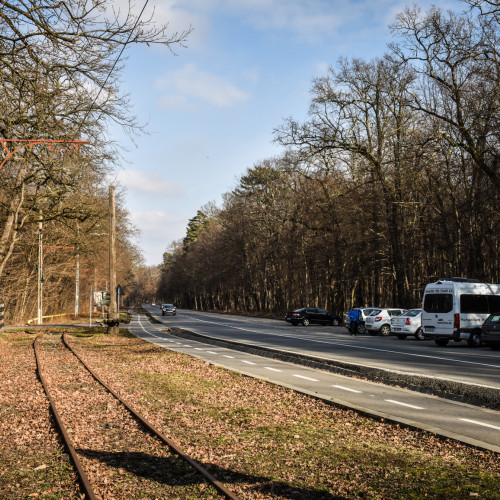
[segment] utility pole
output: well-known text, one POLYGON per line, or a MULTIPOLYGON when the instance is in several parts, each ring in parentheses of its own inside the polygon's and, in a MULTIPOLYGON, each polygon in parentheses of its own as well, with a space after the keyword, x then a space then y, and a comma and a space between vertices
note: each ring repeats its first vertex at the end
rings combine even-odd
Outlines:
POLYGON ((79 250, 79 246, 77 246, 76 261, 76 276, 75 305, 75 317, 79 317, 79 303, 80 273, 80 267, 79 250))
POLYGON ((116 289, 116 218, 115 195, 115 187, 110 185, 109 190, 109 241, 109 262, 110 284, 110 305, 108 321, 108 333, 117 334, 119 330, 119 318, 117 310, 116 289))
POLYGON ((43 238, 42 217, 40 214, 38 237, 39 236, 38 266, 38 304, 37 308, 38 312, 38 324, 42 324, 43 318, 42 319, 43 299, 43 238))

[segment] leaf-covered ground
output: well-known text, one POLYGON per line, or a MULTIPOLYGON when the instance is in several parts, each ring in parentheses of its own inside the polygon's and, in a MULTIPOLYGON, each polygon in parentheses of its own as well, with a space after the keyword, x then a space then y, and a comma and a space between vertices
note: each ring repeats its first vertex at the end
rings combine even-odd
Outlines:
MULTIPOLYGON (((98 373, 160 429, 240 496, 247 499, 408 498, 499 498, 500 466, 498 455, 473 449, 455 442, 370 419, 298 393, 216 367, 194 358, 159 348, 127 335, 88 334, 80 333, 69 337, 70 344, 98 373)), ((80 495, 71 468, 54 435, 44 397, 34 373, 31 345, 32 336, 21 333, 6 333, 0 340, 0 498, 26 498, 30 495, 43 495, 49 498, 74 498, 80 495), (47 486, 47 473, 53 483, 47 486)), ((173 498, 157 489, 154 496, 134 490, 134 498, 173 498)), ((193 498, 192 491, 178 489, 178 498, 193 498)), ((84 391, 76 386, 74 392, 84 391)))

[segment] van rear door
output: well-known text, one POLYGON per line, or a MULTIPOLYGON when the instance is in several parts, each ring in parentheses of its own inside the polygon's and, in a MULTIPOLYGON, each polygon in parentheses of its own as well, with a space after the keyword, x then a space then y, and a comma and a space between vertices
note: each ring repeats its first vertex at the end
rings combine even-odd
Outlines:
POLYGON ((454 288, 448 284, 444 285, 434 284, 427 286, 424 293, 422 319, 422 326, 424 333, 436 336, 449 336, 454 333, 455 317, 454 304, 454 288))

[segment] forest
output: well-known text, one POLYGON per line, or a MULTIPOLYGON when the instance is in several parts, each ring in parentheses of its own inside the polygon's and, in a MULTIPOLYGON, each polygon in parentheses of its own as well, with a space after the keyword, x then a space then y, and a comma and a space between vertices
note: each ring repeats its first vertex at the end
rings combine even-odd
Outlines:
POLYGON ((330 67, 327 74, 313 79, 307 119, 301 123, 291 117, 276 126, 273 139, 284 148, 281 155, 260 161, 242 175, 235 189, 225 194, 221 208, 212 203, 202 207, 189 222, 184 240, 172 244, 164 254, 156 297, 184 308, 276 315, 301 306, 320 307, 339 313, 355 306, 419 307, 425 284, 446 277, 470 277, 493 283, 500 283, 500 69, 499 32, 500 10, 495 0, 463 0, 464 12, 445 12, 436 7, 424 12, 416 6, 399 12, 391 26, 395 42, 378 58, 371 60, 342 58, 330 67))
MULTIPOLYGON (((141 18, 142 12, 133 13, 133 3, 120 10, 113 10, 112 0, 68 0, 64 2, 31 0, 4 0, 0 9, 0 132, 2 155, 0 163, 0 302, 5 308, 5 324, 15 324, 37 317, 39 296, 43 296, 43 315, 90 313, 90 288, 107 291, 109 284, 109 187, 116 182, 116 173, 122 159, 122 151, 110 132, 112 124, 132 136, 144 131, 133 115, 129 100, 119 87, 124 52, 131 44, 157 44, 172 47, 182 44, 190 32, 169 33, 166 26, 156 24, 152 18, 141 18)), ((142 265, 141 254, 135 243, 136 230, 131 223, 119 188, 117 198, 117 281, 133 299, 142 265)))

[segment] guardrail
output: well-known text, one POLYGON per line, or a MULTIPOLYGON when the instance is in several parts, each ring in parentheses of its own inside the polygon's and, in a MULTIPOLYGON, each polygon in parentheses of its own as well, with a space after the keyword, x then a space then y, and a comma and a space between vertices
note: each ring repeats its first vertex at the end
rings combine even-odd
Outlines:
MULTIPOLYGON (((68 316, 68 317, 73 315, 75 313, 63 313, 61 314, 42 316, 42 319, 46 319, 58 317, 68 316)), ((30 325, 38 320, 38 318, 34 318, 27 321, 27 324, 30 325)))

